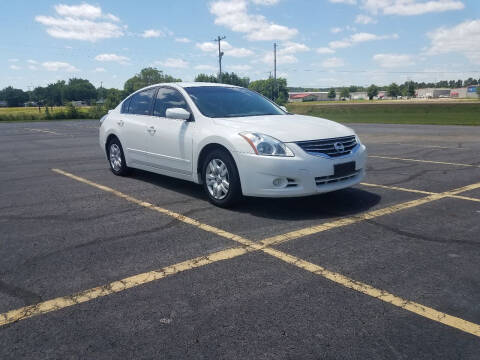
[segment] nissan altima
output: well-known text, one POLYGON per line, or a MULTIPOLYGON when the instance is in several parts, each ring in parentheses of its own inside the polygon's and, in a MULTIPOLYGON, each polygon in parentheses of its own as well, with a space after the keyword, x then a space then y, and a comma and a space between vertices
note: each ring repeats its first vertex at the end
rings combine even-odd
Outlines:
POLYGON ((297 197, 329 192, 352 186, 360 182, 365 175, 366 149, 352 129, 337 123, 321 118, 291 114, 262 95, 244 88, 228 85, 208 83, 169 83, 149 86, 130 95, 101 119, 99 137, 101 148, 105 153, 113 174, 125 176, 132 167, 202 184, 206 195, 213 204, 223 207, 231 206, 243 196, 268 197, 297 197))

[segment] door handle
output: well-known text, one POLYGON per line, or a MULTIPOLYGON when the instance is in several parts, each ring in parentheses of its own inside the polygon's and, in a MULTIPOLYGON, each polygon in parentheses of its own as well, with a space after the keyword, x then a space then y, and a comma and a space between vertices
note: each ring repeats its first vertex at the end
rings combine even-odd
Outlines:
POLYGON ((153 126, 149 127, 147 130, 151 135, 155 134, 156 130, 153 126))
POLYGON ((117 122, 118 125, 122 127, 123 127, 124 123, 124 122, 125 121, 121 120, 117 122))

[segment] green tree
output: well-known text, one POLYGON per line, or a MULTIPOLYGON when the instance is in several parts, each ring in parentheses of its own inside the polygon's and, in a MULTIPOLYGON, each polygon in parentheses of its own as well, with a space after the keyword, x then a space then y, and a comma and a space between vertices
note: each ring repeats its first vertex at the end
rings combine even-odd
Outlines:
POLYGON ((84 79, 73 78, 69 80, 68 84, 66 84, 64 92, 64 100, 69 101, 84 101, 88 102, 93 99, 97 99, 97 91, 93 85, 88 80, 84 79))
POLYGON ((369 86, 367 90, 367 94, 369 98, 369 100, 371 100, 376 96, 378 95, 379 90, 377 86, 373 84, 369 86))
POLYGON ((162 73, 164 72, 155 68, 149 67, 141 70, 140 73, 127 80, 124 85, 125 96, 126 96, 144 87, 155 84, 159 83, 180 82, 182 79, 177 79, 169 75, 162 73))
POLYGON ((335 88, 334 90, 333 88, 329 90, 328 94, 328 98, 331 99, 335 99, 336 97, 336 93, 335 88))
POLYGON ((107 90, 107 93, 104 106, 106 110, 113 109, 127 96, 124 91, 112 88, 107 90))
POLYGON ((257 80, 249 83, 248 88, 261 94, 268 98, 274 100, 277 104, 282 105, 286 103, 288 99, 287 80, 284 78, 277 78, 277 86, 276 99, 275 97, 274 84, 275 84, 274 80, 271 76, 270 78, 263 80, 257 80))
POLYGON ((389 85, 387 92, 388 92, 388 96, 395 98, 399 96, 400 96, 401 92, 400 91, 400 87, 395 83, 393 83, 389 85))
POLYGON ((415 85, 413 81, 409 81, 407 85, 407 89, 406 92, 407 96, 411 97, 415 97, 415 85))
POLYGON ((218 79, 217 80, 217 76, 213 75, 209 75, 201 73, 196 76, 194 81, 197 82, 202 82, 217 83, 218 79))
POLYGON ((340 95, 340 97, 346 99, 350 98, 350 93, 349 88, 342 88, 340 95))
POLYGON ((27 93, 20 89, 16 89, 11 86, 9 86, 0 91, 0 100, 6 101, 8 106, 11 107, 18 107, 23 106, 25 102, 29 100, 29 96, 27 93))
POLYGON ((231 73, 225 72, 226 73, 222 73, 221 81, 219 82, 226 84, 234 85, 243 87, 248 88, 250 81, 251 80, 247 77, 240 78, 242 77, 240 77, 236 74, 232 72, 231 73))

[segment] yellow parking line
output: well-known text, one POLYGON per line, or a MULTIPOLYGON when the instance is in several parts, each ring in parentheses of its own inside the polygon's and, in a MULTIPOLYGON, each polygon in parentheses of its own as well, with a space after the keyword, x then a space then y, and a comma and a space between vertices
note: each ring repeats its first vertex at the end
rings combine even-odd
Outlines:
POLYGON ((49 130, 40 129, 30 128, 24 128, 27 130, 38 132, 47 133, 49 134, 62 135, 57 132, 49 130))
POLYGON ((384 189, 401 191, 408 192, 423 194, 428 195, 432 195, 436 193, 432 192, 424 191, 420 190, 410 189, 399 187, 392 186, 382 185, 367 183, 360 183, 360 185, 371 187, 383 188, 384 189))
POLYGON ((6 325, 12 323, 39 315, 66 308, 129 289, 138 286, 182 272, 210 264, 216 262, 233 258, 244 254, 251 250, 245 247, 238 247, 221 251, 182 262, 156 270, 147 272, 133 276, 101 286, 96 287, 68 296, 59 297, 32 305, 9 311, 0 315, 0 326, 6 325))
MULTIPOLYGON (((419 190, 413 189, 404 188, 400 187, 392 186, 381 185, 368 183, 361 183, 360 185, 371 187, 383 188, 384 189, 401 191, 406 192, 417 193, 421 194, 430 195, 437 194, 437 193, 419 190)), ((448 195, 448 197, 465 200, 477 202, 480 202, 480 199, 476 198, 469 197, 457 195, 448 195)))
POLYGON ((340 274, 328 270, 320 266, 301 259, 286 253, 270 248, 266 248, 262 251, 283 261, 332 281, 343 286, 362 293, 395 306, 429 319, 471 334, 480 337, 480 325, 447 314, 426 306, 396 296, 386 291, 382 290, 352 279, 340 274))
POLYGON ((424 160, 405 158, 392 157, 386 156, 370 155, 367 157, 385 159, 395 160, 406 161, 417 162, 426 163, 439 164, 456 166, 469 167, 480 168, 480 166, 479 165, 460 163, 455 163, 438 161, 424 160))
POLYGON ((255 251, 261 251, 303 269, 324 277, 346 287, 360 292, 430 319, 480 337, 480 326, 462 319, 454 317, 425 306, 405 300, 387 292, 351 279, 340 274, 329 271, 322 267, 267 246, 304 236, 384 215, 392 213, 480 187, 480 183, 467 186, 442 193, 430 195, 424 198, 369 212, 359 216, 348 218, 266 239, 257 244, 243 237, 222 230, 177 213, 134 198, 111 188, 107 187, 58 169, 51 169, 55 172, 110 193, 139 205, 175 218, 181 221, 242 244, 244 246, 220 251, 209 255, 199 257, 160 269, 133 276, 101 286, 86 290, 71 296, 61 297, 10 311, 0 315, 0 326, 35 316, 75 305, 164 278, 170 275, 207 265, 215 262, 234 258, 255 251))

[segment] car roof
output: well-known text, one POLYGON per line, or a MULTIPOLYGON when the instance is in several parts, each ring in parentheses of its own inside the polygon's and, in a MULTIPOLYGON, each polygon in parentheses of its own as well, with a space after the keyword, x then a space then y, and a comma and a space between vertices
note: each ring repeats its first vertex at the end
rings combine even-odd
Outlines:
POLYGON ((200 82, 171 82, 169 83, 160 83, 148 86, 142 89, 141 90, 157 86, 170 86, 175 85, 182 88, 195 87, 238 87, 238 86, 227 84, 216 83, 200 82))

